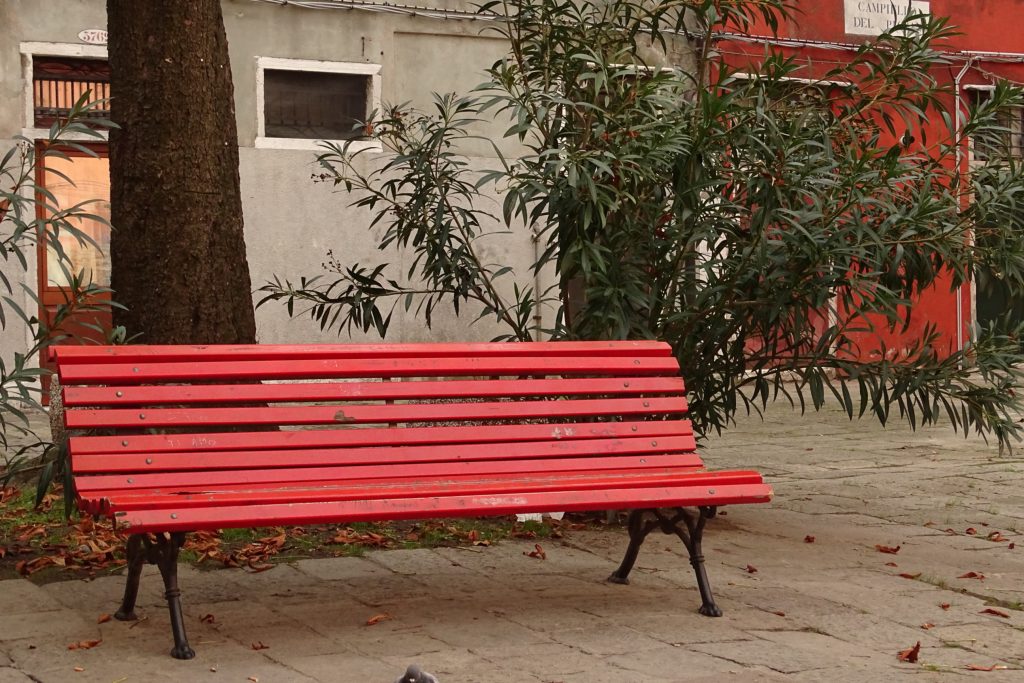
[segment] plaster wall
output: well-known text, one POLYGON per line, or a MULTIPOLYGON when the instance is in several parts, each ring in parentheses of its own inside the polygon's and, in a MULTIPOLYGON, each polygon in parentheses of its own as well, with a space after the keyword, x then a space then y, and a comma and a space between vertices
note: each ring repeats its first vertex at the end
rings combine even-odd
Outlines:
MULTIPOLYGON (((505 54, 505 41, 488 30, 488 21, 441 19, 356 10, 319 10, 247 0, 222 0, 232 68, 240 150, 240 171, 248 257, 253 284, 257 288, 275 276, 293 279, 321 274, 330 249, 342 264, 389 262, 403 275, 409 264, 407 254, 378 252, 369 229, 369 212, 351 206, 354 197, 310 178, 316 172, 315 151, 257 148, 257 58, 263 57, 380 64, 382 104, 411 102, 422 108, 431 106, 432 92, 466 93, 485 80, 484 69, 505 54)), ((20 46, 27 42, 79 45, 79 31, 105 28, 105 0, 3 0, 0 11, 0 141, 22 133, 26 124, 25 62, 20 46)), ((447 310, 437 311, 431 331, 398 306, 389 340, 488 340, 503 330, 488 319, 471 325, 477 313, 469 308, 458 320, 447 310)), ((535 253, 530 229, 521 226, 510 233, 488 238, 482 248, 487 261, 512 266, 519 284, 536 284, 545 289, 552 281, 552 273, 543 273, 537 283, 530 269, 535 253)), ((338 340, 337 332, 324 332, 308 318, 289 319, 283 305, 270 303, 256 310, 261 343, 338 340)), ((515 143, 502 140, 508 122, 490 119, 480 124, 481 140, 464 145, 472 167, 481 170, 497 167, 494 143, 506 154, 516 154, 515 143)), ((11 320, 0 334, 0 352, 5 356, 26 347, 27 327, 11 320)), ((690 67, 690 52, 678 46, 668 54, 648 48, 647 61, 690 67)), ((35 286, 36 270, 33 253, 27 272, 9 263, 0 266, 10 278, 35 286)), ((473 9, 467 0, 431 0, 430 6, 458 10, 473 9)), ((382 163, 382 153, 367 153, 364 164, 382 163)), ((356 333, 351 340, 377 339, 356 333)), ((341 340, 351 338, 343 330, 341 340)), ((504 282, 510 291, 511 277, 504 282)))

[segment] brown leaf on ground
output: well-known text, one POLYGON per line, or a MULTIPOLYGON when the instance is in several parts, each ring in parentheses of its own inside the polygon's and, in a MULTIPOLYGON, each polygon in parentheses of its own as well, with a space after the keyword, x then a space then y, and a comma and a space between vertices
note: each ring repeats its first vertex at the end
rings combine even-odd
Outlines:
POLYGON ((921 571, 917 573, 900 573, 899 576, 903 578, 914 580, 918 579, 922 575, 921 571))
POLYGON ((263 650, 265 649, 269 649, 269 645, 264 644, 262 641, 251 642, 251 649, 255 651, 263 650))
POLYGON ((776 615, 781 617, 785 617, 786 616, 785 612, 781 611, 773 611, 772 613, 776 615))
POLYGON ((365 624, 367 626, 372 626, 377 624, 383 621, 389 620, 393 617, 386 613, 382 613, 373 616, 368 619, 365 624))
POLYGON ((254 560, 250 560, 247 567, 249 573, 259 573, 273 569, 275 565, 271 563, 263 563, 257 564, 254 560))
POLYGON ((894 567, 898 567, 898 564, 894 562, 887 562, 886 564, 885 562, 885 566, 894 567))
POLYGON ((74 668, 73 666, 73 671, 78 672, 82 672, 85 670, 84 668, 79 666, 75 666, 74 668))
POLYGON ((930 623, 931 622, 928 622, 921 624, 921 628, 925 630, 929 630, 933 628, 934 628, 934 624, 930 623))
POLYGON ((1004 618, 1009 618, 1010 615, 1006 612, 995 608, 990 607, 982 610, 979 614, 989 614, 997 616, 1004 618))
POLYGON ((900 545, 893 546, 889 546, 878 544, 876 544, 875 547, 878 552, 889 554, 896 554, 900 551, 901 547, 900 545))
POLYGON ((1009 540, 1002 535, 1000 531, 993 531, 987 535, 987 539, 994 542, 1005 542, 1009 540))
POLYGON ((212 624, 216 623, 215 615, 208 613, 200 616, 200 622, 207 624, 212 624))
POLYGON ((944 610, 949 610, 951 606, 950 603, 940 603, 940 608, 944 610))
POLYGON ((807 543, 814 543, 816 539, 815 536, 811 535, 806 535, 804 538, 804 542, 807 543))
POLYGON ((748 564, 746 567, 746 572, 749 573, 754 574, 752 573, 757 573, 757 568, 752 565, 748 564))
POLYGON ((110 621, 112 617, 108 614, 105 613, 100 615, 97 619, 97 624, 102 624, 110 621))
POLYGON ((98 645, 103 641, 100 639, 93 640, 84 640, 71 643, 67 647, 68 650, 81 650, 90 649, 98 645))
POLYGON ((546 560, 546 554, 540 544, 535 544, 535 550, 530 552, 524 551, 523 555, 537 559, 546 560))
POLYGON ((913 647, 903 650, 898 653, 898 660, 911 663, 917 663, 921 647, 920 640, 913 647))
POLYGON ((972 671, 982 671, 989 672, 999 670, 1005 670, 1009 668, 1004 665, 997 665, 983 666, 972 664, 968 664, 965 668, 972 671))
POLYGON ((956 577, 962 579, 971 579, 984 580, 985 578, 984 574, 974 571, 970 571, 956 577))
POLYGON ((1015 544, 1014 542, 1010 542, 1008 546, 1007 545, 1008 549, 1012 549, 1011 550, 1015 548, 1015 544))
POLYGON ((251 676, 247 677, 247 681, 249 681, 252 683, 259 683, 259 681, 258 677, 254 676, 251 676))
POLYGON ((969 527, 965 530, 965 534, 970 535, 975 535, 977 534, 977 530, 973 527, 969 527))
POLYGON ((958 534, 954 529, 950 528, 947 528, 943 531, 948 535, 958 535, 958 534))

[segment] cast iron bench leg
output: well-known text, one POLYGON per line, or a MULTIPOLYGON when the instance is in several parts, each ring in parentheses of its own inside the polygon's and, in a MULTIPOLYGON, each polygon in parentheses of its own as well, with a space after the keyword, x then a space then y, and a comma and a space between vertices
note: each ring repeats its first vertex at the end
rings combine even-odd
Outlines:
POLYGON ((704 616, 722 616, 722 610, 715 604, 704 564, 701 543, 706 520, 716 516, 716 507, 703 506, 695 513, 680 507, 674 516, 668 517, 659 509, 645 510, 635 510, 630 513, 628 525, 630 540, 625 556, 619 568, 614 571, 608 580, 613 583, 628 584, 628 576, 634 565, 641 545, 648 534, 657 529, 667 534, 676 534, 686 547, 694 570, 702 602, 699 612, 704 616), (649 513, 655 518, 644 522, 644 516, 649 513))
POLYGON ((185 533, 175 533, 173 534, 157 534, 156 553, 156 563, 161 573, 165 588, 165 595, 168 605, 173 636, 175 644, 171 652, 171 656, 177 659, 191 659, 196 656, 194 650, 189 646, 186 635, 180 599, 181 594, 177 580, 177 560, 179 551, 185 540, 185 533))
POLYGON ((196 654, 187 641, 177 579, 177 557, 185 539, 185 533, 158 533, 153 535, 147 534, 134 534, 129 538, 127 546, 128 572, 122 605, 115 616, 120 620, 137 620, 134 610, 138 593, 142 568, 144 563, 155 564, 159 569, 163 579, 175 646, 171 652, 171 656, 177 659, 192 659, 196 654))
POLYGON ((146 559, 145 555, 142 551, 142 547, 144 535, 140 534, 134 534, 128 539, 126 552, 127 558, 127 573, 125 589, 122 603, 119 609, 115 614, 115 618, 122 621, 133 621, 138 618, 134 611, 138 593, 142 568, 146 559))

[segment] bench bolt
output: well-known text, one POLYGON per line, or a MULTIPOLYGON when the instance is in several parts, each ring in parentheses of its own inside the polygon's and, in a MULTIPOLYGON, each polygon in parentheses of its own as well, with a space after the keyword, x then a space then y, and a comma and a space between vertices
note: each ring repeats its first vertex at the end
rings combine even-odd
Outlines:
POLYGON ((139 419, 142 420, 146 419, 145 418, 145 414, 140 413, 139 415, 139 419))
POLYGON ((123 440, 121 443, 122 446, 128 446, 128 442, 127 440, 123 440))
POLYGON ((117 391, 115 394, 116 397, 123 397, 123 392, 121 391, 117 391))

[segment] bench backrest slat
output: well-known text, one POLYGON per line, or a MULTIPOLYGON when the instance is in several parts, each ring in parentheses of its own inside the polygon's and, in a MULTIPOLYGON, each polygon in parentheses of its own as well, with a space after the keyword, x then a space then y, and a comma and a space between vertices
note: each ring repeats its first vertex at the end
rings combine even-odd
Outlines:
POLYGON ((560 342, 503 343, 344 344, 284 345, 140 345, 118 346, 53 346, 53 353, 63 366, 84 363, 123 363, 152 361, 167 362, 266 360, 340 359, 393 358, 475 358, 489 356, 526 358, 535 357, 574 357, 582 355, 632 357, 671 356, 670 347, 665 343, 653 341, 577 342, 560 342))
POLYGON ((634 395, 683 394, 684 382, 680 377, 645 377, 625 376, 569 379, 426 380, 411 382, 360 382, 245 384, 221 384, 130 386, 69 386, 64 388, 64 403, 66 407, 95 406, 228 403, 405 400, 448 398, 503 398, 537 396, 569 396, 590 394, 609 395, 634 395))
POLYGON ((256 381, 264 380, 344 378, 367 378, 530 375, 613 375, 625 372, 635 375, 670 375, 678 373, 678 364, 673 357, 645 357, 641 358, 594 356, 532 358, 500 357, 382 359, 317 359, 296 361, 270 360, 163 362, 76 364, 61 367, 61 382, 68 384, 140 384, 150 382, 256 381))

